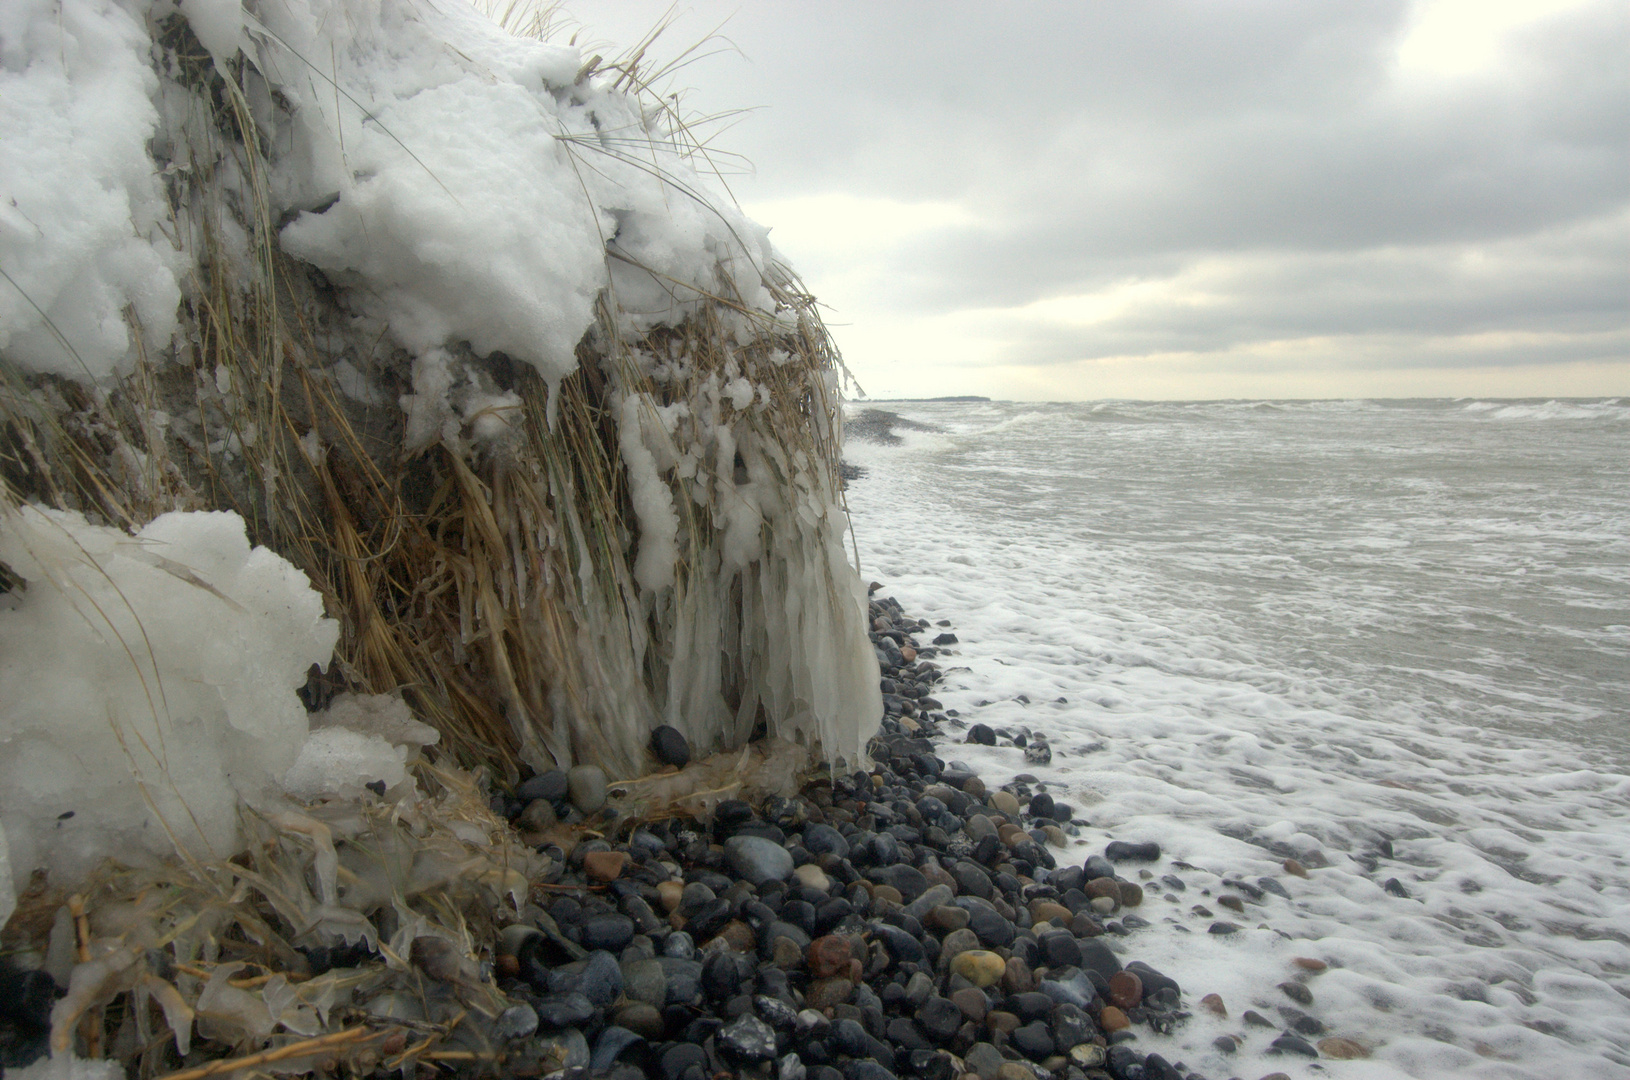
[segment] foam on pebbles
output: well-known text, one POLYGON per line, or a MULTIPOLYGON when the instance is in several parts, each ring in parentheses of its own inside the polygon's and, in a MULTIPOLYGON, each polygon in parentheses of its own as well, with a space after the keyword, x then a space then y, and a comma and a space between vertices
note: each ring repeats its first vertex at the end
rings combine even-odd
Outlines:
MULTIPOLYGON (((727 1073, 773 1080, 957 1080, 1123 1080, 1130 1077, 1205 1080, 1202 1073, 1137 1046, 1190 1021, 1181 987, 1160 971, 1130 958, 1139 934, 1163 932, 1131 912, 1189 889, 1153 839, 1096 837, 1082 814, 1026 773, 990 789, 967 765, 939 756, 960 740, 1018 750, 1045 744, 1045 737, 1025 730, 962 729, 932 696, 950 634, 938 646, 918 640, 927 626, 884 598, 870 605, 887 713, 871 748, 873 770, 821 779, 791 798, 720 802, 709 820, 669 819, 627 826, 604 809, 605 775, 585 767, 533 777, 500 804, 519 823, 538 799, 558 821, 592 830, 573 853, 542 843, 553 869, 494 947, 498 988, 510 999, 489 1032, 503 1053, 503 1075, 543 1075, 573 1064, 619 1079, 702 1080, 727 1073), (1064 842, 1093 844, 1083 862, 1065 858, 1064 842)), ((1361 1058, 1368 1051, 1289 1003, 1311 1009, 1322 961, 1306 956, 1250 1003, 1280 1019, 1247 1010, 1239 1034, 1217 1041, 1235 1049, 1248 1038, 1289 1057, 1361 1058), (1245 1034, 1258 1021, 1273 1031, 1245 1034)), ((1228 894, 1253 904, 1262 888, 1230 880, 1228 894)), ((1214 994, 1201 1001, 1208 1023, 1229 1015, 1214 994)), ((678 742, 659 731, 657 744, 678 758, 678 742)), ((1220 904, 1209 889, 1188 893, 1220 904)))

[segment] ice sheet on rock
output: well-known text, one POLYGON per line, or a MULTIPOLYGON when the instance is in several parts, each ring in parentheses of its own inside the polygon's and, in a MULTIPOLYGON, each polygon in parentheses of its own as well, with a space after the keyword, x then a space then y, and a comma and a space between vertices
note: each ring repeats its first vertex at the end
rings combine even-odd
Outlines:
POLYGON ((365 784, 383 782, 388 789, 402 782, 405 776, 406 751, 378 735, 363 733, 344 726, 330 726, 312 732, 302 745, 294 762, 282 778, 283 791, 296 798, 310 800, 326 796, 357 795, 365 784))
POLYGON ((330 661, 339 627, 323 616, 322 599, 293 565, 263 548, 250 548, 241 518, 228 512, 161 515, 134 537, 112 528, 89 525, 81 515, 27 507, 0 511, 0 559, 25 581, 17 606, 0 614, 0 685, 28 690, 0 697, 0 807, 14 876, 45 865, 57 880, 73 881, 106 855, 135 859, 186 850, 223 856, 236 849, 237 800, 259 798, 293 762, 308 732, 305 712, 296 693, 311 665, 330 661))
POLYGON ((414 719, 406 703, 395 694, 366 694, 346 692, 336 695, 325 709, 311 715, 309 719, 313 731, 330 727, 343 727, 362 734, 377 736, 394 745, 417 747, 436 744, 440 736, 435 729, 414 719))

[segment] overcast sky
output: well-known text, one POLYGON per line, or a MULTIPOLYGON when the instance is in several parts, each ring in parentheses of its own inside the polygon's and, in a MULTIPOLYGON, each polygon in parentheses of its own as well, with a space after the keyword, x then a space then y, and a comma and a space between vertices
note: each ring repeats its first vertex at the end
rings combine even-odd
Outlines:
MULTIPOLYGON (((1621 0, 1427 0, 1423 2, 1090 2, 1058 3, 694 0, 651 52, 667 59, 716 28, 736 47, 688 66, 674 80, 687 110, 704 115, 751 108, 714 142, 752 162, 731 188, 821 300, 851 370, 871 397, 977 394, 1012 399, 1630 394, 1630 5, 1621 0)), ((590 41, 632 43, 668 10, 667 0, 565 0, 590 41)))

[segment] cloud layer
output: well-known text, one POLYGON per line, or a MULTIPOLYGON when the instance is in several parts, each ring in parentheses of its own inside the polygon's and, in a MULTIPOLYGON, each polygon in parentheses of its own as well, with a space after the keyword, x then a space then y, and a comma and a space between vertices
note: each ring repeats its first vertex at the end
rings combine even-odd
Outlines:
MULTIPOLYGON (((1164 396, 1186 370, 1210 392, 1273 393, 1630 393, 1630 12, 1622 3, 1555 0, 1312 5, 1298 2, 1093 4, 869 3, 756 3, 739 9, 722 30, 746 56, 714 56, 683 71, 690 106, 711 112, 762 104, 718 140, 756 162, 756 173, 732 184, 834 312, 837 336, 861 382, 875 395, 970 392, 1002 397, 1131 395, 1164 396)), ((589 32, 630 41, 661 13, 662 4, 573 3, 589 32)), ((704 1, 669 31, 675 49, 712 29, 731 9, 704 1)))

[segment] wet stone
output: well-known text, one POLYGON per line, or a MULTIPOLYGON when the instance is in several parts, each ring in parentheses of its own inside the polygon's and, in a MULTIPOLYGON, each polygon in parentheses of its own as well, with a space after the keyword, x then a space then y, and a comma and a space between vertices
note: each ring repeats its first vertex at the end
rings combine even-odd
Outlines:
POLYGON ((1308 1006, 1313 1003, 1313 996, 1309 988, 1299 982, 1287 981, 1277 985, 1278 989, 1289 998, 1301 1005, 1308 1006))
POLYGON ((1138 975, 1130 971, 1123 970, 1109 977, 1109 999, 1111 1003, 1123 1009, 1135 1007, 1141 1003, 1143 995, 1143 985, 1138 975))
POLYGON ((716 1037, 716 1044, 725 1055, 740 1063, 752 1063, 770 1060, 775 1057, 776 1039, 773 1029, 757 1016, 744 1015, 721 1028, 716 1037))
POLYGON ((725 857, 736 874, 753 885, 760 886, 770 881, 780 881, 790 877, 793 871, 792 855, 783 847, 765 838, 753 836, 733 836, 724 845, 725 857))
POLYGON ((1152 841, 1144 842, 1111 841, 1105 848, 1105 857, 1112 861, 1151 861, 1160 859, 1160 849, 1158 843, 1152 841))
POLYGON ((1130 1021, 1123 1010, 1113 1005, 1106 1005, 1100 1012, 1098 1023, 1105 1033, 1111 1033, 1125 1029, 1130 1026, 1130 1021))
POLYGON ((1003 975, 1006 967, 1005 960, 996 953, 977 949, 963 952, 953 958, 949 967, 953 973, 967 979, 977 987, 984 988, 995 984, 1003 975))
POLYGON ((1318 1058, 1319 1054, 1316 1048, 1301 1037, 1286 1033, 1273 1040, 1268 1049, 1268 1054, 1294 1054, 1314 1058, 1318 1058))
POLYGON ((1351 1060, 1367 1058, 1371 1055, 1368 1049, 1356 1041, 1340 1037, 1327 1037, 1317 1042, 1317 1050, 1325 1057, 1340 1060, 1351 1060))

